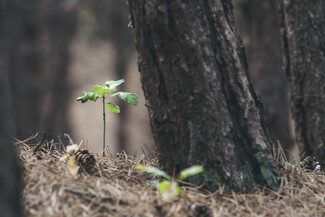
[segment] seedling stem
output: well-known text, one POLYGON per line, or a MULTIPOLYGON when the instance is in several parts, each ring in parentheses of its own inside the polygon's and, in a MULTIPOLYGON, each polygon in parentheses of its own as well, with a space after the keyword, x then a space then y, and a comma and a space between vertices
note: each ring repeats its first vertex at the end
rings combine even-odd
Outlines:
POLYGON ((103 157, 107 156, 106 155, 105 153, 106 151, 105 142, 106 126, 106 121, 105 106, 105 96, 103 96, 103 157))

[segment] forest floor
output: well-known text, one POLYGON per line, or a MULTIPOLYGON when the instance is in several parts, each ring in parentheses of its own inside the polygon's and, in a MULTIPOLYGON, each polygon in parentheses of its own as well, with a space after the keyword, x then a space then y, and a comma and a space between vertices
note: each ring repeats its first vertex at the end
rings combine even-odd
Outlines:
POLYGON ((24 171, 23 179, 24 183, 23 198, 24 211, 26 216, 72 216, 97 216, 203 216, 295 216, 325 216, 325 173, 308 171, 304 170, 297 166, 285 163, 281 178, 281 187, 276 191, 261 189, 251 194, 225 194, 222 188, 214 192, 208 192, 198 187, 187 185, 181 186, 181 193, 180 198, 171 203, 164 202, 159 193, 149 182, 158 178, 134 169, 135 164, 158 166, 157 156, 153 153, 135 157, 119 154, 115 157, 104 157, 95 156, 97 173, 93 175, 89 175, 82 172, 75 176, 70 173, 67 164, 67 159, 62 158, 63 153, 53 154, 42 151, 34 153, 33 149, 38 141, 34 139, 24 141, 17 141, 16 146, 24 171))

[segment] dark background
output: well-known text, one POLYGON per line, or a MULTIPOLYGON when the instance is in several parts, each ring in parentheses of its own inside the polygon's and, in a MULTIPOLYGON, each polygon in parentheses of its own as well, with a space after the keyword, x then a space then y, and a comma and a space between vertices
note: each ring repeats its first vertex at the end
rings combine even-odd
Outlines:
MULTIPOLYGON (((50 2, 43 0, 29 2, 21 0, 3 0, 1 6, 1 82, 5 84, 6 96, 10 102, 1 101, 2 105, 9 108, 8 116, 10 120, 8 126, 12 131, 14 136, 22 140, 37 132, 46 132, 49 138, 55 138, 67 131, 77 143, 83 139, 90 150, 97 152, 101 151, 102 131, 102 116, 100 103, 90 103, 82 104, 74 100, 84 91, 92 91, 94 84, 102 84, 107 80, 124 78, 126 81, 120 90, 134 92, 139 96, 139 104, 137 108, 120 101, 121 114, 107 113, 107 141, 112 152, 125 150, 130 154, 142 152, 139 147, 145 145, 153 147, 153 142, 149 126, 148 115, 137 70, 136 57, 131 28, 128 28, 128 7, 124 1, 116 0, 103 0, 81 1, 75 0, 50 2)), ((287 87, 285 76, 282 71, 282 56, 279 17, 277 9, 277 0, 236 0, 234 3, 237 26, 246 48, 250 73, 256 92, 262 97, 266 114, 273 133, 276 139, 280 140, 285 149, 289 149, 293 144, 290 133, 287 94, 287 87)))

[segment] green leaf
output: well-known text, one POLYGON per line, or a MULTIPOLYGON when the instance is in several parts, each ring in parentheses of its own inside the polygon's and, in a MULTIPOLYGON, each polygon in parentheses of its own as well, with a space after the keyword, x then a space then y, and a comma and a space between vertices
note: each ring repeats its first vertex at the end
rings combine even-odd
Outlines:
POLYGON ((105 103, 105 106, 107 106, 109 111, 111 111, 115 113, 120 113, 120 109, 119 106, 118 106, 111 102, 107 103, 105 103))
POLYGON ((104 96, 110 93, 117 91, 117 89, 115 88, 113 88, 106 86, 95 85, 94 88, 93 92, 101 95, 104 96))
POLYGON ((85 91, 83 92, 81 97, 76 98, 77 101, 81 101, 83 103, 87 102, 88 100, 96 102, 97 99, 103 97, 97 94, 92 92, 87 92, 85 91))
POLYGON ((121 84, 125 82, 125 80, 123 79, 121 79, 116 81, 114 80, 106 81, 104 85, 102 86, 106 86, 112 89, 114 89, 121 84))
POLYGON ((199 165, 194 165, 196 166, 193 166, 189 168, 182 170, 179 177, 179 180, 182 180, 190 176, 192 176, 200 173, 203 172, 204 168, 203 170, 203 166, 199 165))
POLYGON ((163 181, 157 184, 157 187, 160 192, 162 195, 162 199, 167 202, 171 202, 176 199, 179 195, 180 193, 180 189, 177 182, 173 180, 174 181, 163 181))
POLYGON ((171 181, 163 181, 157 184, 157 189, 162 193, 166 193, 170 187, 171 185, 171 181))
POLYGON ((152 173, 150 174, 161 176, 168 180, 171 180, 171 177, 165 173, 166 172, 160 170, 157 168, 149 166, 137 165, 135 167, 136 169, 141 170, 148 173, 152 173))
POLYGON ((135 105, 137 105, 138 102, 137 101, 138 96, 135 95, 137 94, 125 92, 118 92, 116 93, 111 95, 110 97, 113 97, 118 96, 120 99, 128 101, 127 102, 127 103, 135 105))

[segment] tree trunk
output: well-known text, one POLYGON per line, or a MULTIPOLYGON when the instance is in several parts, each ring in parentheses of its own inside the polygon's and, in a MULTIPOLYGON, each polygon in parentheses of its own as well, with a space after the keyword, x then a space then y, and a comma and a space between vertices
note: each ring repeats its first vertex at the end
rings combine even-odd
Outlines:
POLYGON ((3 50, 3 39, 2 35, 3 25, 3 13, 2 6, 0 3, 0 72, 0 138, 0 210, 1 216, 6 217, 18 217, 22 216, 21 197, 22 199, 21 192, 22 188, 21 183, 21 170, 19 166, 18 167, 17 157, 14 150, 11 138, 11 126, 9 120, 9 110, 8 106, 9 102, 9 95, 8 80, 7 75, 4 71, 3 50))
POLYGON ((280 0, 279 2, 282 19, 282 33, 284 53, 284 61, 285 71, 289 82, 291 110, 295 125, 296 141, 299 146, 301 151, 308 155, 317 157, 323 167, 325 166, 325 95, 324 82, 325 84, 325 41, 324 37, 325 31, 325 26, 324 22, 325 18, 325 2, 321 0, 317 0, 313 1, 305 0, 288 1, 280 0))
POLYGON ((190 180, 198 185, 204 181, 207 189, 214 190, 223 185, 228 189, 243 192, 251 191, 256 185, 268 186, 272 188, 278 186, 277 173, 277 167, 270 150, 273 144, 261 110, 262 105, 256 96, 249 79, 247 72, 246 58, 242 44, 234 27, 231 1, 225 0, 219 1, 215 0, 197 1, 129 0, 131 19, 135 34, 135 40, 138 53, 138 63, 144 92, 149 110, 151 126, 155 141, 159 148, 159 158, 161 166, 170 173, 183 169, 194 164, 202 164, 206 169, 200 179, 198 175, 190 180))
POLYGON ((75 30, 75 13, 62 1, 52 3, 42 0, 32 3, 24 1, 10 0, 3 0, 3 5, 5 14, 4 18, 5 62, 5 69, 9 76, 12 120, 14 120, 15 133, 18 138, 25 138, 33 132, 42 131, 46 132, 51 137, 55 137, 59 134, 68 131, 68 127, 66 111, 68 92, 67 76, 69 57, 69 45, 75 30))
POLYGON ((277 6, 277 0, 238 0, 238 5, 239 15, 236 19, 240 35, 245 38, 244 43, 247 50, 248 63, 253 85, 257 93, 261 96, 270 128, 275 139, 280 141, 285 150, 291 150, 293 143, 289 125, 289 107, 288 100, 287 81, 282 69, 282 52, 281 45, 280 22, 277 6))
POLYGON ((1 216, 6 217, 18 217, 22 216, 21 198, 22 198, 21 192, 22 188, 21 179, 21 170, 18 164, 17 160, 17 156, 14 151, 13 144, 11 138, 12 137, 10 129, 10 125, 8 115, 8 93, 5 82, 4 73, 0 73, 0 100, 1 104, 0 109, 0 170, 0 210, 1 216))

